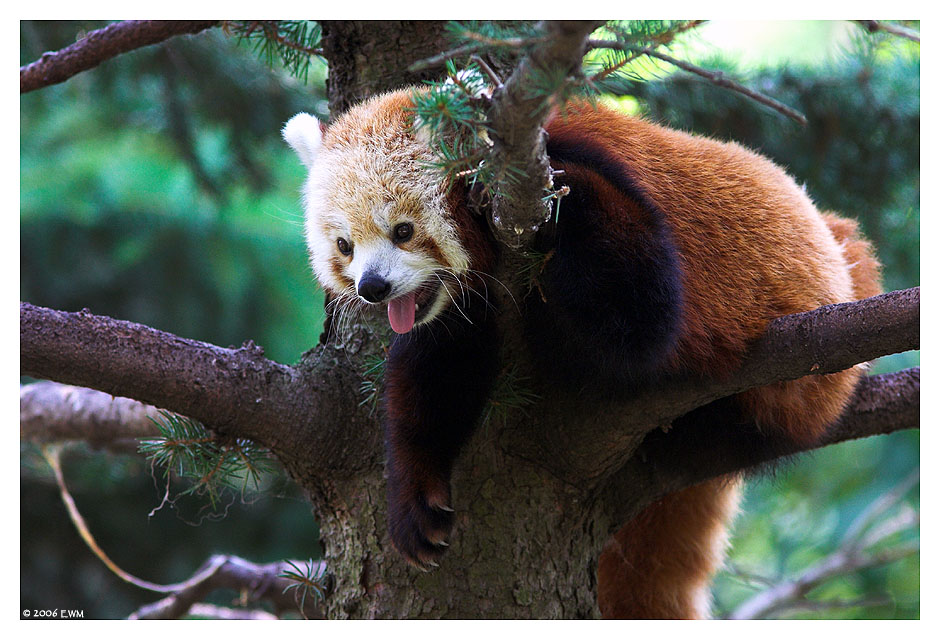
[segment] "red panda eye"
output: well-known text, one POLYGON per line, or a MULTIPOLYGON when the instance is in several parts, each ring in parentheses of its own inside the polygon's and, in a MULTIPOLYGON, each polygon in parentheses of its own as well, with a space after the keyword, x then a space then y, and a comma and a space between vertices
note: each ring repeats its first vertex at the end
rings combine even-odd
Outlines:
POLYGON ((343 238, 337 238, 337 246, 340 252, 344 255, 351 255, 352 250, 347 240, 343 238))
POLYGON ((393 239, 397 242, 404 242, 411 238, 413 234, 413 225, 410 223, 403 223, 396 225, 393 231, 393 239))

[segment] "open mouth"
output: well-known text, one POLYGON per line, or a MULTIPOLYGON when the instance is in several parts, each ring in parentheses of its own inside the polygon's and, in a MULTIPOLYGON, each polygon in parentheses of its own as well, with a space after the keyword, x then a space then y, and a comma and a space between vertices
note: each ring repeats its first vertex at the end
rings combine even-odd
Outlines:
POLYGON ((439 280, 433 279, 410 292, 391 299, 388 304, 388 314, 390 325, 395 332, 401 334, 408 333, 415 325, 425 319, 432 308, 442 284, 439 280))

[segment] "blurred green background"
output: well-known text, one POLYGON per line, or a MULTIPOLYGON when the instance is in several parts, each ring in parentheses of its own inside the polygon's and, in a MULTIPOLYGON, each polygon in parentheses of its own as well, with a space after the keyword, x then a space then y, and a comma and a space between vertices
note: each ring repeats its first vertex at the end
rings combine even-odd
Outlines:
MULTIPOLYGON (((255 340, 276 361, 291 363, 316 342, 323 322, 322 302, 305 257, 299 191, 304 171, 278 135, 283 122, 302 109, 326 119, 325 67, 315 62, 304 83, 262 62, 250 46, 215 30, 130 53, 60 84, 21 96, 21 299, 44 306, 109 315, 225 346, 255 340)), ((733 71, 739 79, 806 113, 810 124, 803 128, 745 98, 654 64, 636 69, 623 106, 675 127, 744 143, 783 164, 823 207, 857 218, 884 261, 887 290, 919 285, 919 47, 898 40, 864 37, 849 23, 710 24, 675 49, 701 65, 733 71)), ((164 494, 144 460, 134 456, 112 456, 78 447, 66 457, 65 471, 79 507, 102 546, 121 567, 145 579, 167 583, 187 578, 212 552, 236 553, 256 562, 319 556, 318 532, 309 507, 294 485, 277 475, 257 496, 232 496, 211 514, 197 500, 181 500, 150 515, 164 494)), ((724 616, 772 582, 795 576, 836 548, 850 524, 866 506, 919 466, 919 433, 905 432, 827 448, 782 466, 749 484, 743 511, 735 526, 729 568, 718 576, 714 591, 716 616, 724 616)), ((47 468, 31 447, 23 446, 21 473, 21 606, 84 608, 87 617, 120 618, 157 597, 124 584, 104 568, 74 532, 47 468)), ((919 555, 840 578, 810 595, 845 602, 876 597, 877 604, 785 613, 786 617, 919 618, 919 555)), ((73 42, 77 34, 102 22, 21 22, 21 65, 73 42)), ((907 353, 876 363, 878 372, 918 365, 918 353, 907 353)), ((902 506, 919 507, 919 490, 908 491, 902 506)), ((916 529, 887 542, 917 541, 916 529)))

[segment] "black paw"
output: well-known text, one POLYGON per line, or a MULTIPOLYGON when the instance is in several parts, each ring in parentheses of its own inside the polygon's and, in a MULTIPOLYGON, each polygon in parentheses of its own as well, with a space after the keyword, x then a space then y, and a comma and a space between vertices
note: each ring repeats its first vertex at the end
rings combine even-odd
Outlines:
POLYGON ((450 505, 450 493, 448 481, 442 478, 416 483, 417 478, 389 479, 389 530, 391 539, 395 547, 409 563, 424 571, 437 566, 437 562, 447 549, 447 538, 454 525, 454 512, 450 505))

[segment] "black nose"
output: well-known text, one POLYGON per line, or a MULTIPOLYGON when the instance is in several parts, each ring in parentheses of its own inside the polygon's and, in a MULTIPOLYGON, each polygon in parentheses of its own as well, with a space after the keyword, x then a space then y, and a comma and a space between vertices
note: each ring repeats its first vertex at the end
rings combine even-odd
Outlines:
POLYGON ((358 286, 358 294, 367 301, 372 303, 376 303, 380 302, 387 297, 391 289, 391 284, 379 276, 372 274, 366 274, 361 279, 358 286))

